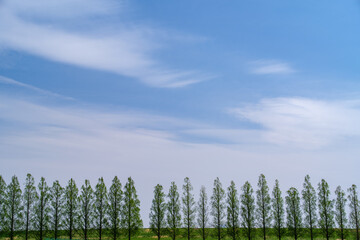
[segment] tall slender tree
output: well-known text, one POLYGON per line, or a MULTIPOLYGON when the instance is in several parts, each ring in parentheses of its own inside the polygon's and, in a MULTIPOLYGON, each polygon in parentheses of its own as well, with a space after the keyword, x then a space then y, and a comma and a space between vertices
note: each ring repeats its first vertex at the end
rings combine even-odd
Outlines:
POLYGON ((285 199, 286 203, 287 221, 287 226, 290 232, 294 237, 295 240, 297 240, 300 234, 300 230, 302 226, 302 223, 300 201, 299 193, 297 189, 293 187, 292 187, 287 191, 287 195, 285 199))
POLYGON ((50 215, 51 221, 50 219, 51 225, 51 229, 53 229, 53 236, 55 240, 58 239, 59 235, 59 231, 62 227, 63 211, 64 197, 63 199, 64 190, 63 186, 62 188, 58 180, 57 180, 55 181, 54 181, 52 186, 50 190, 51 199, 50 202, 51 207, 50 211, 50 215))
POLYGON ((340 236, 342 240, 346 239, 345 238, 345 234, 344 229, 346 228, 347 222, 346 211, 345 213, 346 201, 347 201, 345 193, 341 188, 339 185, 336 189, 335 193, 336 197, 335 208, 335 218, 338 225, 338 227, 340 230, 340 236))
POLYGON ((81 190, 79 198, 79 202, 78 223, 79 228, 80 226, 82 238, 85 240, 89 240, 89 232, 92 227, 93 227, 94 221, 94 192, 90 184, 90 180, 85 180, 84 184, 81 188, 81 190))
POLYGON ((166 227, 165 215, 166 209, 165 197, 165 193, 163 191, 163 187, 159 184, 158 183, 155 187, 154 192, 154 197, 152 201, 152 204, 149 216, 150 220, 150 228, 153 233, 157 236, 158 240, 160 240, 161 236, 164 232, 166 227))
POLYGON ((257 210, 256 208, 258 222, 258 226, 262 228, 262 232, 264 240, 266 240, 267 229, 268 229, 271 223, 271 200, 269 192, 269 188, 265 177, 262 173, 259 177, 258 184, 258 190, 256 191, 257 201, 256 200, 257 206, 257 210))
POLYGON ((11 181, 7 187, 6 192, 6 204, 5 208, 6 208, 5 220, 6 228, 9 232, 9 236, 10 240, 14 240, 16 231, 21 229, 21 228, 23 224, 22 218, 23 220, 22 209, 23 211, 22 202, 22 192, 19 183, 18 178, 14 175, 11 180, 11 181))
POLYGON ((44 239, 46 231, 49 230, 50 220, 50 189, 47 184, 44 177, 42 177, 38 185, 38 195, 34 208, 34 214, 35 212, 34 221, 35 229, 37 233, 37 239, 42 240, 44 239))
POLYGON ((215 235, 218 240, 222 239, 224 234, 223 233, 222 229, 224 225, 225 211, 225 192, 219 179, 220 178, 216 178, 214 181, 213 193, 211 197, 211 214, 213 217, 213 226, 215 231, 215 235))
POLYGON ((5 218, 6 210, 6 187, 7 187, 5 182, 2 176, 0 174, 0 235, 6 228, 5 218))
POLYGON ((186 229, 187 235, 187 239, 190 240, 193 233, 192 233, 195 226, 195 202, 193 192, 192 194, 193 188, 189 179, 187 176, 184 180, 183 190, 182 203, 183 217, 184 215, 183 222, 184 226, 186 229))
POLYGON ((29 240, 29 230, 31 225, 29 224, 33 222, 34 215, 33 217, 35 199, 36 201, 37 197, 37 194, 34 179, 32 175, 28 173, 26 177, 24 190, 23 195, 24 214, 25 216, 25 240, 29 240))
POLYGON ((198 215, 197 220, 198 225, 202 240, 206 240, 207 234, 208 236, 208 230, 207 232, 209 218, 208 217, 209 213, 208 204, 208 199, 206 191, 206 188, 203 186, 201 186, 199 198, 197 208, 198 215))
POLYGON ((244 232, 244 234, 248 240, 249 240, 253 239, 254 235, 255 219, 255 199, 253 195, 254 191, 250 183, 247 181, 242 187, 242 192, 240 196, 241 208, 240 214, 241 216, 241 224, 243 228, 244 232))
POLYGON ((103 239, 102 238, 104 228, 106 228, 108 223, 107 213, 108 209, 108 195, 106 186, 102 177, 99 179, 95 189, 95 229, 97 229, 99 240, 103 239))
POLYGON ((173 240, 175 240, 179 232, 179 228, 181 225, 180 203, 179 194, 175 182, 172 182, 167 197, 168 197, 167 208, 167 222, 168 230, 172 239, 173 240))
POLYGON ((302 205, 304 213, 305 218, 304 219, 304 223, 305 227, 309 230, 310 238, 312 240, 313 240, 314 236, 313 230, 316 225, 317 218, 316 211, 317 207, 316 206, 316 192, 310 181, 310 176, 306 174, 305 179, 303 184, 302 197, 303 203, 302 205))
POLYGON ((109 206, 108 210, 109 222, 109 227, 111 231, 112 237, 113 240, 117 240, 119 233, 120 230, 121 214, 123 195, 122 186, 117 176, 115 176, 112 182, 112 184, 109 190, 109 206))
POLYGON ((349 195, 348 195, 350 211, 350 217, 349 215, 350 224, 352 228, 355 228, 356 232, 356 239, 359 240, 360 238, 359 233, 360 213, 360 203, 358 197, 357 187, 354 183, 348 190, 349 195))
POLYGON ((129 240, 131 240, 131 236, 137 234, 139 230, 143 225, 142 221, 140 217, 140 202, 137 195, 133 179, 130 176, 125 186, 124 197, 124 202, 122 212, 122 226, 126 231, 126 236, 127 234, 129 240))
POLYGON ((281 240, 282 237, 284 233, 284 201, 282 197, 282 193, 280 189, 279 182, 276 178, 275 183, 275 185, 272 192, 272 213, 274 222, 273 223, 273 227, 279 240, 281 240))
POLYGON ((238 193, 234 182, 232 180, 231 183, 227 190, 227 197, 226 201, 227 205, 227 223, 226 223, 228 234, 231 238, 233 240, 239 239, 238 238, 240 225, 239 221, 240 209, 240 205, 238 197, 238 193))
POLYGON ((319 212, 319 225, 323 232, 324 236, 327 240, 329 240, 334 230, 334 201, 330 199, 330 190, 327 182, 323 179, 322 179, 320 183, 318 185, 318 190, 319 212))
POLYGON ((74 235, 75 231, 75 220, 77 219, 78 197, 78 189, 74 180, 71 178, 68 183, 65 190, 64 199, 64 227, 67 232, 69 239, 72 239, 74 235))

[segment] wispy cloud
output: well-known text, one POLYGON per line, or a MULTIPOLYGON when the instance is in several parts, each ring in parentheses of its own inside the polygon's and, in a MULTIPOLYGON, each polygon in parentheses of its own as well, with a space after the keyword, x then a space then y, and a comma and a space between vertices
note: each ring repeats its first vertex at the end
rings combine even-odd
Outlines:
MULTIPOLYGON (((252 174, 254 178, 261 172, 267 172, 267 166, 287 165, 297 174, 302 176, 308 169, 304 168, 302 163, 293 161, 302 158, 303 151, 290 151, 284 148, 263 144, 258 138, 262 131, 211 129, 207 126, 172 118, 133 112, 104 112, 81 107, 58 107, 16 99, 11 97, 0 97, 0 119, 2 123, 1 127, 8 126, 5 130, 1 128, 0 143, 0 163, 5 166, 4 171, 9 174, 16 169, 20 171, 30 171, 42 175, 47 172, 48 177, 62 171, 62 177, 73 177, 73 175, 92 176, 108 175, 135 176, 143 183, 143 188, 152 189, 149 183, 154 184, 160 179, 167 179, 171 176, 181 180, 185 175, 193 178, 195 182, 202 184, 203 176, 198 176, 198 170, 205 165, 210 180, 217 176, 227 176, 228 180, 239 175, 248 176, 252 174), (204 136, 236 140, 236 144, 193 143, 179 140, 174 129, 204 136), (154 179, 153 173, 160 170, 164 173, 154 179)), ((313 161, 313 157, 308 157, 306 161, 313 161)), ((271 176, 277 172, 272 170, 271 176)), ((150 190, 146 198, 151 196, 150 190)), ((280 170, 277 174, 283 175, 280 170)))
POLYGON ((332 101, 318 100, 303 98, 275 98, 273 99, 265 99, 256 104, 251 104, 238 108, 231 109, 231 112, 241 119, 260 124, 264 128, 263 132, 263 136, 266 141, 279 144, 288 144, 308 148, 316 148, 325 146, 347 137, 360 137, 360 127, 358 123, 360 120, 360 101, 356 100, 350 101, 332 101))
MULTIPOLYGON (((106 181, 110 183, 112 177, 118 175, 124 182, 128 176, 132 176, 136 181, 142 206, 142 213, 146 227, 151 202, 153 186, 161 182, 166 188, 172 180, 180 184, 185 176, 189 176, 196 189, 204 184, 210 188, 213 179, 219 175, 225 184, 233 180, 240 184, 249 179, 255 185, 258 174, 264 173, 271 182, 278 177, 285 188, 299 183, 305 174, 319 173, 320 165, 322 170, 320 175, 339 184, 334 169, 338 175, 346 172, 347 178, 342 178, 342 183, 349 185, 357 175, 359 150, 356 146, 350 153, 341 147, 328 151, 313 152, 301 149, 279 147, 273 144, 264 144, 261 138, 262 131, 211 128, 205 124, 198 124, 188 121, 138 112, 122 111, 101 111, 78 105, 73 101, 71 106, 64 107, 29 101, 24 101, 11 96, 0 96, 0 162, 3 177, 7 180, 14 174, 21 177, 30 171, 37 179, 43 175, 49 182, 58 178, 64 185, 70 177, 74 177, 80 185, 86 177, 95 183, 98 177, 104 176, 106 181), (187 133, 232 140, 237 144, 196 143, 179 140, 177 134, 178 130, 187 133), (206 178, 198 171, 203 171, 206 167, 206 178), (356 166, 349 170, 349 164, 356 166)), ((305 131, 307 139, 302 139, 299 143, 315 141, 310 132, 320 125, 327 114, 316 117, 311 116, 320 109, 324 109, 324 102, 316 102, 314 109, 313 102, 302 99, 279 99, 277 100, 267 100, 257 105, 234 110, 235 113, 268 126, 270 133, 286 134, 280 125, 287 126, 296 141, 298 132, 293 127, 308 127, 305 131)), ((324 121, 337 129, 339 124, 353 124, 358 118, 358 111, 352 103, 340 103, 334 107, 325 103, 325 109, 329 109, 340 116, 344 113, 344 105, 354 118, 350 123, 338 120, 324 121)), ((276 139, 291 141, 286 135, 276 139)), ((349 135, 350 127, 343 126, 349 135)), ((322 128, 321 133, 326 132, 329 128, 322 128)), ((341 130, 335 130, 336 136, 341 130)))
MULTIPOLYGON (((107 175, 136 176, 143 184, 143 188, 151 189, 152 185, 159 179, 177 178, 181 180, 185 175, 192 177, 195 182, 200 182, 201 178, 197 173, 202 165, 207 165, 207 174, 211 180, 229 168, 222 166, 224 162, 233 162, 237 164, 246 161, 253 160, 246 166, 257 166, 262 158, 254 156, 257 151, 241 148, 227 147, 221 144, 197 144, 179 140, 175 130, 198 129, 203 129, 208 126, 177 119, 135 112, 106 112, 80 107, 58 107, 1 96, 0 101, 0 119, 2 126, 7 126, 6 131, 1 128, 0 143, 0 163, 5 166, 4 171, 10 174, 14 169, 34 172, 40 174, 47 173, 50 177, 59 172, 68 177, 86 171, 85 175, 92 176, 107 175), (157 171, 165 172, 156 178, 152 174, 157 171), (193 168, 186 170, 189 163, 193 168), (71 165, 71 171, 65 170, 71 165), (224 159, 220 164, 219 159, 224 159)), ((230 175, 234 176, 243 170, 237 170, 233 169, 230 175)), ((147 197, 151 195, 150 191, 147 197)))
POLYGON ((212 76, 196 71, 186 71, 168 68, 153 58, 152 51, 159 47, 154 41, 154 37, 150 41, 149 33, 156 31, 148 27, 131 24, 123 21, 115 26, 108 22, 104 21, 100 28, 105 29, 112 29, 111 33, 95 28, 88 27, 76 30, 70 26, 66 26, 66 18, 70 18, 72 22, 82 21, 85 27, 93 24, 92 20, 94 15, 106 16, 111 15, 114 9, 121 9, 121 5, 112 0, 99 1, 95 0, 87 1, 81 0, 71 1, 37 0, 29 1, 5 0, 0 3, 0 46, 25 52, 43 57, 51 60, 84 67, 113 72, 118 74, 137 79, 149 85, 157 87, 167 87, 171 88, 182 87, 212 78, 212 76))
POLYGON ((32 17, 46 19, 52 19, 56 18, 58 19, 73 18, 86 17, 88 16, 110 14, 115 12, 121 10, 122 5, 123 1, 119 1, 107 0, 103 1, 95 0, 64 0, 60 1, 56 0, 12 0, 10 1, 2 1, 2 5, 12 11, 27 17, 32 17))
POLYGON ((28 89, 36 92, 41 94, 53 96, 53 97, 65 99, 70 100, 74 100, 74 98, 66 96, 49 91, 43 89, 27 84, 17 81, 13 79, 8 78, 0 75, 0 84, 5 84, 12 85, 28 89))
POLYGON ((264 75, 269 74, 288 74, 293 73, 296 71, 295 70, 289 63, 281 61, 273 60, 258 60, 250 63, 250 72, 254 74, 264 75))
POLYGON ((119 111, 103 111, 86 108, 80 104, 76 107, 53 107, 29 101, 22 100, 0 95, 0 119, 17 125, 20 130, 23 127, 27 128, 29 127, 33 129, 42 128, 49 129, 49 125, 54 130, 58 129, 80 132, 95 133, 99 131, 107 129, 107 131, 123 129, 130 132, 135 131, 149 133, 154 133, 159 132, 156 135, 166 136, 174 138, 175 135, 164 133, 168 130, 175 129, 193 128, 199 125, 195 122, 185 121, 174 118, 134 111, 127 110, 119 111), (162 132, 165 134, 160 134, 162 132))

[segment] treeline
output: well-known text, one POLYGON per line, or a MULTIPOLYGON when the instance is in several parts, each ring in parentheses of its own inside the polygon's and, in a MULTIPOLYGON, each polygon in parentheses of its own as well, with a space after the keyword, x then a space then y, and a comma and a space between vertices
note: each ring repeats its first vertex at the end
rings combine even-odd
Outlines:
POLYGON ((28 173, 23 190, 22 191, 17 177, 13 176, 8 186, 0 175, 0 231, 12 240, 19 231, 23 231, 26 240, 30 238, 29 233, 35 233, 37 239, 42 240, 47 236, 58 240, 60 232, 66 232, 67 238, 72 239, 77 232, 85 240, 89 239, 89 235, 90 231, 95 229, 98 239, 102 239, 105 232, 111 232, 112 239, 116 240, 121 232, 131 238, 142 226, 142 221, 140 217, 140 202, 138 199, 133 179, 129 178, 123 189, 118 177, 114 178, 108 191, 103 178, 99 178, 94 190, 87 179, 79 190, 74 180, 70 179, 66 187, 62 187, 58 181, 54 182, 50 188, 43 177, 36 188, 34 178, 28 173), (50 230, 52 234, 49 235, 50 230))
MULTIPOLYGON (((256 192, 248 181, 241 188, 239 193, 233 180, 225 191, 219 179, 215 179, 211 197, 208 198, 205 186, 201 187, 198 200, 195 201, 192 185, 189 178, 185 178, 180 197, 177 185, 172 181, 168 194, 164 192, 162 185, 156 184, 150 212, 150 229, 158 239, 165 235, 170 237, 174 240, 184 233, 188 240, 199 234, 203 240, 211 236, 219 240, 225 237, 232 239, 254 239, 256 234, 265 240, 270 236, 275 237, 280 240, 286 236, 290 236, 295 239, 302 237, 313 240, 320 232, 325 240, 335 236, 344 239, 350 235, 359 240, 360 204, 356 185, 352 185, 346 192, 339 186, 335 190, 335 199, 332 199, 328 183, 324 179, 319 182, 316 190, 311 183, 308 174, 305 178, 301 192, 292 187, 286 193, 284 198, 277 179, 271 191, 268 185, 265 176, 260 174, 256 192)), ((36 239, 42 240, 46 237, 57 239, 64 233, 70 240, 77 234, 86 240, 95 233, 98 239, 110 238, 115 240, 126 236, 129 240, 143 228, 140 212, 140 202, 137 195, 133 179, 130 177, 123 188, 118 177, 114 178, 108 190, 102 177, 98 181, 94 189, 87 179, 79 190, 73 178, 69 180, 68 185, 63 188, 57 180, 50 187, 42 177, 36 187, 33 176, 29 173, 22 189, 15 175, 7 185, 0 175, 0 232, 11 240, 21 233, 25 240, 30 239, 30 233, 36 234, 36 239)))

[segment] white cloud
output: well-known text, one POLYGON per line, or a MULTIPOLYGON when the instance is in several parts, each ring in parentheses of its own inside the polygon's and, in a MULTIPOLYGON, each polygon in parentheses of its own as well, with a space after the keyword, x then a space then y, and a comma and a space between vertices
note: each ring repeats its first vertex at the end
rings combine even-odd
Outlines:
POLYGON ((48 131, 49 127, 54 130, 59 129, 83 132, 95 132, 106 127, 109 131, 119 129, 125 129, 131 132, 138 130, 143 131, 147 134, 157 132, 150 129, 159 129, 158 132, 163 136, 173 137, 174 136, 162 131, 169 129, 178 129, 195 127, 199 124, 172 118, 149 114, 141 112, 131 111, 107 112, 109 111, 97 111, 85 108, 80 105, 77 107, 59 107, 55 108, 40 104, 19 99, 15 99, 8 97, 0 96, 0 119, 18 125, 19 129, 22 127, 27 128, 41 128, 45 126, 48 131))
POLYGON ((70 100, 74 100, 74 98, 69 97, 65 96, 49 91, 41 89, 34 86, 17 81, 13 79, 8 78, 0 75, 0 84, 6 84, 13 85, 31 90, 39 93, 59 98, 70 100))
MULTIPOLYGON (((258 140, 261 131, 237 131, 209 128, 206 124, 200 125, 187 121, 142 113, 130 112, 100 111, 77 105, 72 101, 72 107, 51 106, 37 102, 28 102, 10 97, 0 96, 0 163, 3 177, 8 181, 14 173, 22 178, 30 171, 38 180, 42 175, 50 182, 58 178, 63 185, 71 177, 75 178, 78 184, 82 184, 85 178, 90 179, 92 184, 96 183, 98 177, 103 176, 108 184, 114 176, 118 175, 124 184, 128 176, 134 177, 141 202, 141 212, 146 226, 148 226, 148 217, 154 186, 159 183, 164 185, 166 192, 171 181, 175 181, 180 185, 186 176, 190 178, 195 188, 196 196, 201 185, 206 185, 210 195, 213 178, 219 176, 225 188, 232 179, 239 186, 249 179, 255 186, 258 174, 263 173, 267 176, 270 186, 277 177, 285 191, 290 186, 300 186, 305 174, 312 174, 314 183, 324 176, 331 185, 338 184, 350 185, 357 176, 359 148, 355 147, 349 151, 342 146, 322 151, 313 151, 268 145, 258 140), (235 139, 239 143, 230 145, 205 143, 199 144, 179 141, 173 129, 189 131, 194 134, 235 139), (232 135, 241 135, 239 140, 232 135), (345 177, 339 179, 340 174, 345 177), (355 166, 349 169, 348 165, 355 166)), ((258 113, 263 107, 257 106, 258 112, 249 107, 241 113, 249 118, 264 117, 258 113)), ((278 115, 304 115, 303 111, 299 110, 279 110, 278 115)), ((301 99, 294 101, 292 105, 308 106, 301 99)), ((271 105, 274 109, 281 108, 269 103, 260 103, 267 106, 271 105)), ((271 122, 275 120, 260 121, 271 122)))
POLYGON ((54 18, 76 18, 84 16, 95 15, 103 15, 113 13, 117 10, 120 10, 121 5, 122 1, 104 0, 105 1, 93 0, 60 0, 62 1, 54 0, 11 0, 9 1, 2 1, 2 6, 7 8, 20 15, 29 17, 53 19, 54 18))
MULTIPOLYGON (((118 23, 115 27, 110 23, 103 23, 100 28, 90 30, 90 26, 77 31, 59 25, 63 22, 60 16, 66 16, 76 22, 82 17, 85 22, 95 14, 110 14, 116 1, 106 0, 102 1, 96 0, 86 1, 82 0, 70 1, 46 1, 42 0, 20 1, 4 0, 0 9, 0 46, 40 56, 51 60, 84 67, 113 72, 122 75, 137 79, 151 86, 172 88, 185 86, 209 79, 211 76, 195 71, 185 71, 167 68, 153 59, 151 51, 158 47, 148 36, 153 30, 149 28, 134 25, 130 28, 126 27, 126 22, 118 23), (111 34, 102 29, 112 28, 111 34)), ((87 26, 92 24, 91 20, 87 21, 87 26)))
POLYGON ((243 107, 231 109, 231 112, 241 119, 245 119, 259 124, 264 127, 263 136, 266 141, 279 144, 293 144, 302 147, 316 148, 326 146, 347 137, 360 137, 360 127, 358 123, 360 120, 360 101, 326 101, 302 98, 276 98, 274 99, 265 99, 256 104, 250 104, 243 107))
POLYGON ((288 74, 293 73, 296 71, 289 65, 291 64, 282 61, 272 60, 259 60, 257 61, 251 62, 251 73, 256 74, 262 75, 269 74, 288 74))

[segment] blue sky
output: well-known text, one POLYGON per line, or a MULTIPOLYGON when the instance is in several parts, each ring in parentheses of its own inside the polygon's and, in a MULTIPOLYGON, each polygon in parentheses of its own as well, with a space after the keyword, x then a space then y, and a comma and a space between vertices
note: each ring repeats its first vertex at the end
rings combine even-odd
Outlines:
POLYGON ((31 171, 37 178, 44 176, 51 181, 59 178, 63 183, 72 176, 81 183, 87 177, 94 182, 102 175, 109 182, 114 175, 119 175, 124 182, 130 174, 137 181, 144 205, 143 215, 147 217, 153 186, 159 182, 167 186, 173 179, 180 185, 184 176, 189 176, 198 191, 202 183, 209 186, 218 175, 226 187, 230 180, 235 180, 239 187, 246 179, 255 184, 259 173, 265 173, 271 186, 276 177, 283 183, 283 187, 300 186, 306 173, 310 173, 315 182, 327 178, 335 190, 335 183, 347 186, 358 181, 358 163, 360 136, 360 83, 359 79, 360 5, 359 1, 259 1, 126 1, 104 0, 5 0, 0 3, 0 159, 5 180, 15 174, 22 176, 31 171))

